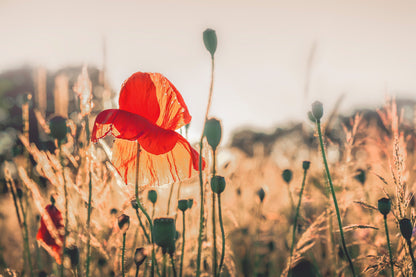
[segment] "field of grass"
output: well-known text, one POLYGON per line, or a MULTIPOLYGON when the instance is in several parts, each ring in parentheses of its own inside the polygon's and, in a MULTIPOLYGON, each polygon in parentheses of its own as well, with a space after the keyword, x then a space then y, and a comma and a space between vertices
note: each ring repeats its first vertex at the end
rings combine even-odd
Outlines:
MULTIPOLYGON (((359 112, 349 117, 335 116, 330 109, 315 101, 300 128, 276 138, 271 144, 260 140, 247 141, 252 150, 251 155, 237 147, 221 145, 221 122, 211 117, 207 104, 205 130, 201 130, 201 141, 192 146, 204 159, 195 159, 190 177, 175 167, 193 162, 188 153, 182 161, 166 155, 168 166, 155 167, 164 172, 153 172, 148 161, 150 146, 134 144, 129 173, 124 174, 115 160, 123 151, 111 135, 92 143, 99 120, 91 112, 91 86, 87 72, 82 71, 75 90, 80 95, 79 121, 57 117, 48 121, 37 115, 42 127, 55 141, 54 151, 42 150, 28 140, 28 116, 23 105, 23 131, 18 137, 25 151, 3 164, 6 193, 0 197, 0 276, 394 276, 415 276, 416 264, 413 255, 414 246, 413 231, 416 204, 413 194, 415 178, 416 112, 413 106, 399 106, 394 99, 388 99, 384 107, 372 112, 359 112), (174 181, 167 184, 158 184, 152 174, 165 174, 174 181)), ((214 75, 214 55, 217 43, 215 33, 208 29, 204 35, 205 46, 211 55, 214 75)), ((183 124, 179 131, 186 138, 187 125, 183 124)), ((213 87, 211 82, 208 104, 212 96, 213 87)), ((119 129, 110 131, 117 138, 119 129)))

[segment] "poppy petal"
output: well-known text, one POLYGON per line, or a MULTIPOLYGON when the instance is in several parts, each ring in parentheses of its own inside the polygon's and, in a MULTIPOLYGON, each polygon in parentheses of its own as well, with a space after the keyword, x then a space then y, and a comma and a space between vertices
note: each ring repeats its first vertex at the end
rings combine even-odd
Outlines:
POLYGON ((198 170, 199 154, 192 148, 187 140, 177 133, 171 130, 165 130, 151 123, 146 119, 140 116, 122 110, 110 109, 102 112, 96 117, 91 139, 94 142, 111 132, 113 136, 117 138, 113 146, 113 164, 124 179, 126 183, 133 183, 135 179, 135 175, 137 148, 136 139, 143 151, 140 154, 140 178, 139 180, 141 184, 164 184, 191 177, 192 169, 198 170))
POLYGON ((39 242, 48 252, 51 256, 55 258, 57 263, 61 265, 62 245, 64 228, 62 216, 61 212, 53 205, 47 205, 45 209, 46 213, 43 214, 41 219, 40 226, 36 238, 39 242))
POLYGON ((124 110, 141 116, 160 127, 164 129, 175 130, 189 123, 191 119, 188 109, 180 93, 170 81, 160 73, 148 73, 136 72, 126 80, 121 89, 119 100, 119 106, 120 110, 124 110))

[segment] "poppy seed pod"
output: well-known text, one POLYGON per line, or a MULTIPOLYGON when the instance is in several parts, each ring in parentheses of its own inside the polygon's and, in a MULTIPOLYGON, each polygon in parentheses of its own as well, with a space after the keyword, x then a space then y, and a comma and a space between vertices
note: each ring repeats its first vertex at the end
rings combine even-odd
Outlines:
POLYGON ((188 204, 188 208, 191 209, 193 205, 194 201, 191 197, 190 199, 187 200, 188 204))
POLYGON ((359 181, 363 186, 366 180, 366 172, 362 169, 357 169, 357 174, 353 177, 358 181, 359 181))
POLYGON ((136 248, 134 256, 134 261, 137 267, 141 266, 145 260, 147 256, 145 253, 145 249, 142 247, 140 248, 136 248))
POLYGON ((312 105, 312 114, 316 120, 317 121, 319 122, 323 115, 323 104, 321 102, 317 101, 315 101, 312 105))
POLYGON ((404 218, 399 221, 400 229, 402 235, 407 241, 411 239, 412 235, 413 228, 410 220, 406 218, 404 218))
POLYGON ((66 120, 64 117, 60 116, 53 116, 49 121, 50 134, 51 136, 59 141, 61 141, 65 139, 68 131, 66 120))
POLYGON ((121 231, 124 233, 128 230, 130 222, 129 216, 123 214, 118 217, 118 225, 121 231))
POLYGON ((222 135, 222 133, 221 124, 219 120, 215 118, 211 118, 206 121, 204 131, 204 135, 206 136, 208 143, 214 151, 216 150, 220 142, 222 135))
POLYGON ((311 111, 310 110, 307 114, 308 118, 312 123, 316 123, 316 120, 311 111))
POLYGON ((391 200, 387 198, 382 198, 378 200, 378 209, 382 215, 383 214, 385 216, 390 212, 391 208, 391 200))
POLYGON ((178 203, 178 209, 182 211, 183 212, 185 212, 188 208, 188 200, 179 200, 178 203))
POLYGON ((203 33, 203 38, 204 44, 206 48, 210 53, 212 57, 213 57, 217 47, 217 38, 215 30, 211 29, 206 29, 203 33))
POLYGON ((135 200, 134 198, 132 201, 131 199, 131 204, 133 209, 138 209, 139 208, 137 202, 136 198, 135 200))
POLYGON ((17 188, 16 191, 17 196, 20 200, 23 196, 23 190, 21 188, 17 188))
POLYGON ((112 215, 116 215, 118 212, 119 211, 115 208, 113 208, 110 210, 110 214, 112 215))
POLYGON ((285 169, 282 174, 282 177, 284 181, 288 184, 289 184, 292 179, 292 175, 293 175, 291 170, 289 169, 285 169))
POLYGON ((72 268, 73 267, 76 267, 79 263, 79 250, 77 246, 74 245, 70 247, 65 249, 65 252, 70 259, 72 268))
POLYGON ((226 185, 225 178, 221 176, 213 176, 211 179, 211 188, 214 193, 221 194, 225 189, 226 185))
POLYGON ((257 192, 257 194, 260 200, 260 202, 264 202, 263 201, 265 197, 265 192, 263 188, 260 188, 257 192))
POLYGON ((149 191, 148 192, 148 199, 153 203, 151 204, 155 204, 157 200, 157 192, 155 190, 151 190, 149 191))
POLYGON ((175 250, 175 239, 176 235, 175 220, 172 218, 158 218, 154 219, 153 226, 153 235, 154 241, 158 246, 162 247, 163 253, 173 254, 175 250))
POLYGON ((304 170, 308 170, 310 167, 310 161, 303 161, 302 165, 304 170))

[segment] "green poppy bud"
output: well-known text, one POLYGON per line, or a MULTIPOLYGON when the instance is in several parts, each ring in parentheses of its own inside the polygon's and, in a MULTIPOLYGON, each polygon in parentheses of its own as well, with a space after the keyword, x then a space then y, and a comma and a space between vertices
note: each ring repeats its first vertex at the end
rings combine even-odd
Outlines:
POLYGON ((188 208, 191 209, 193 205, 194 201, 191 197, 190 199, 186 200, 188 201, 188 208))
POLYGON ((363 186, 366 180, 366 172, 362 169, 358 169, 357 172, 357 174, 353 177, 358 181, 359 181, 363 186))
POLYGON ((303 161, 303 164, 302 165, 304 170, 308 170, 310 167, 310 161, 303 161))
POLYGON ((115 208, 113 208, 110 210, 110 214, 112 215, 116 215, 118 212, 119 211, 115 208))
POLYGON ((289 169, 285 169, 282 174, 282 177, 284 181, 288 184, 289 184, 292 179, 292 175, 293 175, 291 170, 289 169))
POLYGON ((312 123, 316 123, 316 120, 311 111, 310 110, 307 114, 308 118, 312 123))
POLYGON ((148 199, 154 204, 156 203, 157 199, 157 192, 155 190, 152 190, 148 191, 148 199))
POLYGON ((129 216, 123 214, 118 217, 118 225, 121 231, 124 233, 128 230, 130 222, 129 216))
POLYGON ((145 260, 147 256, 145 253, 145 249, 141 247, 142 248, 136 248, 134 256, 134 261, 136 265, 136 267, 140 267, 140 265, 142 265, 145 260))
POLYGON ((65 253, 68 257, 69 256, 71 262, 71 266, 74 268, 75 267, 79 264, 79 250, 77 246, 73 245, 68 248, 65 249, 65 253))
POLYGON ((220 194, 225 190, 226 184, 224 177, 220 176, 213 176, 211 179, 211 188, 214 193, 220 194))
POLYGON ((153 235, 154 241, 158 246, 162 247, 162 252, 165 253, 173 254, 175 250, 175 238, 176 234, 175 221, 173 218, 158 218, 154 219, 153 226, 153 235))
POLYGON ((260 202, 264 202, 263 201, 265 197, 265 192, 263 188, 260 188, 257 192, 257 194, 260 200, 260 202))
POLYGON ((50 134, 51 136, 59 141, 63 141, 66 137, 68 130, 66 119, 61 116, 53 116, 49 121, 50 134))
POLYGON ((323 104, 321 102, 317 101, 315 101, 312 105, 312 114, 316 120, 317 121, 319 122, 323 115, 323 104))
POLYGON ((138 209, 139 207, 137 203, 137 200, 136 199, 132 199, 131 202, 132 208, 134 209, 138 209))
POLYGON ((215 30, 211 29, 206 29, 203 33, 203 38, 204 44, 206 48, 210 53, 212 57, 213 57, 217 47, 217 38, 215 30))
POLYGON ((182 211, 183 212, 185 212, 188 208, 188 200, 179 200, 178 203, 178 209, 182 211))
POLYGON ((17 188, 16 191, 17 197, 20 199, 22 199, 23 195, 23 190, 21 188, 17 188))
POLYGON ((391 200, 387 198, 382 198, 378 200, 378 209, 382 215, 383 214, 385 216, 390 212, 391 208, 391 200))
POLYGON ((220 142, 222 135, 221 124, 219 120, 215 118, 211 118, 206 121, 204 131, 204 135, 206 136, 208 143, 214 151, 216 150, 220 142))
POLYGON ((412 236, 413 228, 413 227, 410 220, 406 218, 404 218, 399 221, 400 229, 402 235, 406 240, 410 240, 412 236))

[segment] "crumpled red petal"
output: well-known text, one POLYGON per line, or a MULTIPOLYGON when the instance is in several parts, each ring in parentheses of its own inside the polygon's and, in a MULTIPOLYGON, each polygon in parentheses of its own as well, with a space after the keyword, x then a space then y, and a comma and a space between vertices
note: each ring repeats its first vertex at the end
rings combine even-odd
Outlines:
POLYGON ((41 220, 39 229, 36 238, 39 243, 43 246, 52 257, 54 257, 57 263, 61 265, 62 245, 64 229, 63 220, 61 212, 53 205, 47 205, 45 208, 46 213, 43 214, 41 220))
MULTIPOLYGON (((91 140, 94 142, 110 133, 117 138, 113 146, 113 155, 112 162, 126 183, 134 183, 135 179, 135 175, 137 147, 137 142, 141 147, 140 159, 139 182, 144 185, 149 184, 155 185, 171 183, 182 179, 191 177, 192 169, 199 170, 199 154, 190 145, 188 141, 179 134, 171 130, 166 130, 155 125, 146 119, 138 115, 123 110, 111 109, 101 112, 96 118, 92 133, 91 140)), ((205 167, 205 161, 202 166, 205 167)))
POLYGON ((136 72, 126 80, 121 89, 119 99, 119 109, 127 111, 143 117, 152 123, 164 129, 175 130, 189 123, 191 119, 188 109, 181 95, 171 82, 160 73, 148 73, 136 72))

